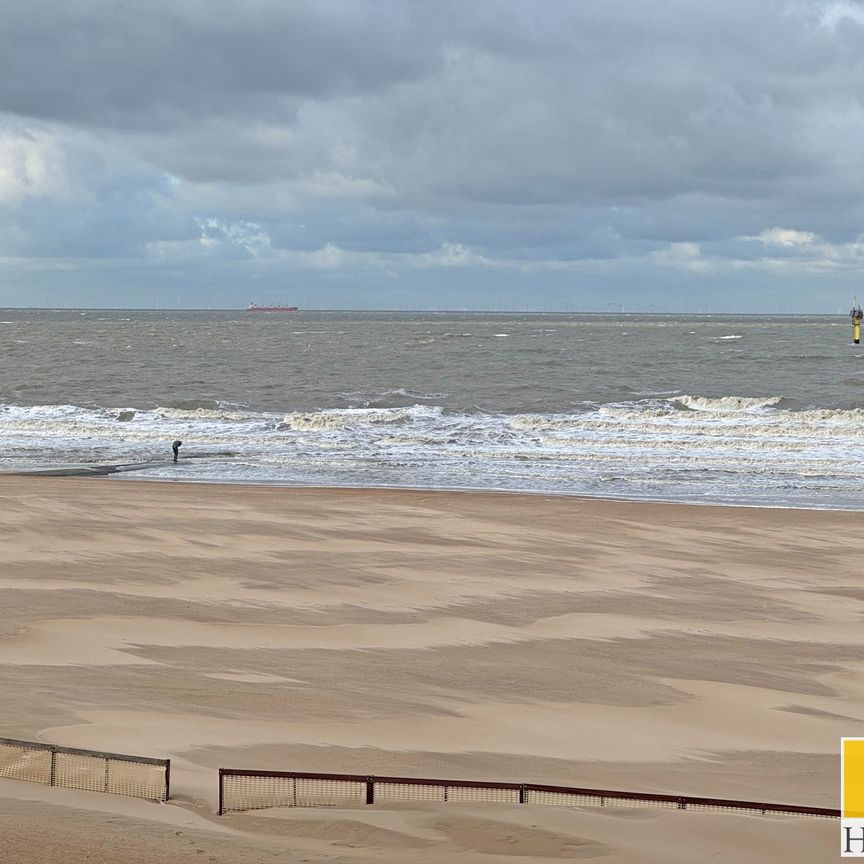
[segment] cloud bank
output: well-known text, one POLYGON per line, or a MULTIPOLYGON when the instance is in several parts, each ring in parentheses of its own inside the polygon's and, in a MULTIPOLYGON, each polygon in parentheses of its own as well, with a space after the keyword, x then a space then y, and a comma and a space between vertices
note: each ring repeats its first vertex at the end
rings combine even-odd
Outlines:
POLYGON ((857 2, 799 2, 567 0, 457 2, 225 0, 153 0, 145 5, 103 0, 0 0, 0 304, 141 306, 170 305, 230 307, 263 297, 318 308, 495 308, 606 309, 611 300, 627 308, 699 308, 833 312, 845 307, 863 275, 864 6, 857 2))

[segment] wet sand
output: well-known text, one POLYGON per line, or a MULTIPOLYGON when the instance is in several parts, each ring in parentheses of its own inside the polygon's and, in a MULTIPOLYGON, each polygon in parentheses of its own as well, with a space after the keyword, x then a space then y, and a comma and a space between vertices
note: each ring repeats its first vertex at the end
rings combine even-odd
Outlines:
POLYGON ((0 624, 1 736, 172 759, 172 803, 163 805, 0 781, 0 827, 18 862, 52 862, 49 847, 87 849, 91 860, 140 861, 500 861, 597 858, 606 861, 696 861, 719 849, 736 861, 817 861, 835 857, 836 822, 661 810, 593 811, 495 805, 272 812, 214 817, 217 767, 395 774, 552 783, 837 806, 839 737, 864 734, 863 585, 853 546, 863 519, 858 513, 681 506, 519 495, 362 490, 312 490, 45 477, 1 477, 0 482, 0 596, 4 611, 0 624))

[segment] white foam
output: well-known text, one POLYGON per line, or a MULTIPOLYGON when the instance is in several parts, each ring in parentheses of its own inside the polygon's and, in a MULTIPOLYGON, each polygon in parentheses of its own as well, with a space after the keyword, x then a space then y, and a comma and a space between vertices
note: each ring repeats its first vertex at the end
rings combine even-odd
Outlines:
POLYGON ((417 416, 424 414, 423 406, 414 406, 413 408, 399 409, 372 408, 360 409, 335 409, 317 412, 287 414, 281 422, 286 428, 307 431, 344 429, 348 427, 397 424, 410 422, 417 416))
POLYGON ((213 409, 200 408, 190 409, 182 409, 167 407, 159 407, 154 410, 161 418, 186 421, 205 420, 211 419, 241 421, 259 418, 263 415, 248 412, 221 408, 213 409))
POLYGON ((674 497, 670 490, 693 489, 699 500, 759 500, 759 494, 804 496, 847 494, 857 501, 859 480, 851 465, 860 464, 864 451, 864 409, 816 409, 793 411, 779 407, 780 397, 682 396, 583 406, 572 413, 503 415, 478 411, 449 413, 436 405, 415 404, 402 408, 352 408, 279 414, 253 411, 238 405, 209 409, 88 408, 72 405, 0 406, 0 466, 18 468, 86 462, 158 462, 147 472, 153 476, 189 479, 343 485, 498 488, 613 494, 631 495, 634 488, 659 490, 657 497, 674 497), (175 437, 185 441, 180 463, 170 465, 170 443, 175 437), (233 453, 236 457, 205 458, 216 453, 233 453))
POLYGON ((694 411, 719 412, 730 412, 751 411, 755 409, 770 407, 775 405, 781 400, 783 396, 761 397, 750 397, 728 396, 714 398, 686 395, 675 397, 674 401, 694 411))

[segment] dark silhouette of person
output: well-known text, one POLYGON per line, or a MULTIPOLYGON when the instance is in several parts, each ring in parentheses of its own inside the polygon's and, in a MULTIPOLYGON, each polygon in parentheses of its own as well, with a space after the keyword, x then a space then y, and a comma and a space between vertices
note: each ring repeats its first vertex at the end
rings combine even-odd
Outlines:
POLYGON ((183 442, 180 440, 175 440, 172 444, 173 456, 173 460, 175 463, 178 462, 179 449, 183 442))

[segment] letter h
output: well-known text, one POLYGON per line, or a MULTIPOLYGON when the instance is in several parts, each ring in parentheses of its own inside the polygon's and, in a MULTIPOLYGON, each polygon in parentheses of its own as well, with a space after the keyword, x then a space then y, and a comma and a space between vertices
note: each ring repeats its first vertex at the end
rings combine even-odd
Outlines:
POLYGON ((863 856, 864 854, 864 826, 844 826, 845 836, 845 842, 844 853, 853 853, 857 851, 852 849, 852 844, 860 844, 860 851, 863 856), (857 829, 861 834, 857 837, 853 837, 852 832, 857 829))

